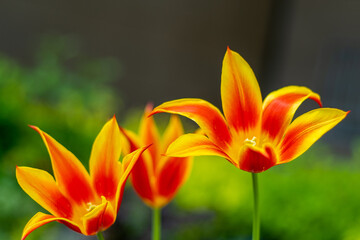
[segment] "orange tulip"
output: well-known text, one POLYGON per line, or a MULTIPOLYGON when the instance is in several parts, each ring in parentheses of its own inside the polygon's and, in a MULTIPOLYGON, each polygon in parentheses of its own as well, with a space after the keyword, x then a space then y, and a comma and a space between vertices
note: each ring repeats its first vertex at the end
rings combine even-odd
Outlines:
POLYGON ((348 113, 334 108, 321 108, 310 111, 292 120, 296 110, 305 99, 312 99, 322 106, 319 95, 305 87, 295 86, 285 87, 271 93, 262 101, 259 85, 252 70, 246 61, 238 54, 228 48, 223 61, 221 81, 221 89, 222 105, 225 117, 221 113, 216 107, 206 101, 199 99, 182 99, 166 102, 155 108, 150 115, 165 112, 182 115, 191 119, 197 123, 206 135, 194 134, 186 134, 180 137, 169 146, 166 155, 179 157, 203 155, 215 155, 223 157, 238 168, 253 173, 258 173, 280 164, 289 162, 303 153, 324 134, 345 118, 348 113))
POLYGON ((145 203, 153 208, 161 208, 172 200, 182 184, 186 181, 190 172, 192 165, 192 159, 189 157, 183 157, 179 158, 163 156, 169 144, 183 133, 182 125, 177 116, 172 116, 168 125, 162 137, 160 136, 153 118, 146 117, 152 111, 152 106, 148 105, 145 110, 140 126, 139 135, 137 135, 132 132, 122 129, 123 132, 129 143, 129 150, 130 152, 144 144, 153 144, 149 147, 149 151, 145 152, 135 166, 130 177, 133 186, 135 190, 145 203))
POLYGON ((19 184, 24 191, 35 201, 51 214, 39 212, 28 222, 23 231, 22 239, 25 239, 32 231, 45 224, 55 221, 60 222, 75 231, 87 235, 93 235, 110 227, 115 221, 121 202, 125 183, 137 160, 146 148, 145 146, 124 157, 122 163, 118 161, 121 153, 121 135, 115 116, 106 123, 97 137, 93 145, 90 160, 90 174, 76 157, 69 151, 49 135, 36 127, 32 126, 40 135, 46 146, 50 156, 55 179, 47 172, 42 170, 28 167, 16 167, 16 176, 19 184))

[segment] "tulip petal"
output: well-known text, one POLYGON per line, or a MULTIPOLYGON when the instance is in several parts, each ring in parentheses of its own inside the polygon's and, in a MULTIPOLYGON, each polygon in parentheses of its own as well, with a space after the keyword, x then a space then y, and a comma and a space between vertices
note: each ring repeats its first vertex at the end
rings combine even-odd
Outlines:
MULTIPOLYGON (((154 170, 152 164, 151 156, 147 150, 139 158, 137 162, 134 166, 131 173, 130 178, 134 189, 142 199, 146 202, 153 202, 154 194, 152 190, 152 181, 150 181, 154 175, 154 170)), ((136 150, 140 145, 140 141, 134 133, 130 131, 120 128, 127 141, 129 144, 129 149, 125 150, 125 154, 128 154, 136 150)), ((123 161, 124 169, 128 168, 125 166, 126 162, 123 161)), ((130 162, 128 160, 127 164, 130 162)))
POLYGON ((121 127, 119 127, 120 130, 122 135, 122 139, 126 141, 122 143, 126 147, 123 147, 123 154, 126 155, 136 150, 141 146, 141 142, 138 136, 133 132, 125 129, 121 127))
POLYGON ((163 157, 162 156, 166 154, 167 149, 172 142, 173 142, 179 137, 184 134, 183 132, 183 128, 180 120, 178 116, 176 115, 171 115, 171 117, 168 125, 162 137, 162 141, 161 152, 160 150, 161 155, 157 156, 158 161, 157 168, 154 175, 158 176, 160 170, 168 159, 169 158, 163 157))
POLYGON ((262 129, 265 134, 276 144, 281 140, 286 129, 289 125, 296 111, 303 101, 309 98, 317 102, 321 106, 320 96, 309 89, 305 87, 295 86, 289 86, 280 89, 271 93, 265 98, 263 106, 262 129))
POLYGON ((157 163, 156 159, 160 154, 160 139, 158 130, 153 118, 148 116, 151 112, 153 108, 152 104, 148 104, 145 109, 140 125, 139 135, 143 145, 147 145, 152 144, 152 145, 148 150, 149 154, 150 152, 152 162, 152 166, 155 171, 157 163))
POLYGON ((88 235, 93 235, 100 231, 106 230, 109 227, 114 223, 116 218, 116 214, 110 202, 105 199, 105 197, 102 197, 102 203, 93 209, 83 217, 83 225, 84 227, 83 234, 88 235))
POLYGON ((283 139, 280 145, 280 163, 285 163, 290 161, 294 159, 303 153, 324 134, 335 126, 346 117, 349 112, 345 112, 338 109, 328 108, 323 108, 319 109, 315 109, 300 116, 294 120, 286 131, 283 139))
POLYGON ((154 199, 153 187, 152 186, 153 181, 150 180, 153 179, 153 172, 147 170, 149 169, 143 157, 140 157, 138 161, 133 168, 130 177, 132 184, 132 185, 134 189, 142 199, 146 202, 152 202, 154 199))
POLYGON ((180 120, 178 116, 172 114, 168 125, 167 128, 166 128, 162 138, 162 145, 160 154, 164 154, 166 151, 169 145, 177 138, 182 135, 183 135, 183 128, 180 120))
POLYGON ((245 144, 241 150, 239 168, 245 171, 256 173, 259 173, 264 171, 272 167, 277 164, 277 157, 273 147, 272 146, 267 144, 262 148, 255 147, 251 145, 245 144))
POLYGON ((158 188, 158 195, 162 197, 158 203, 158 206, 153 207, 162 207, 172 200, 178 190, 188 178, 192 167, 193 159, 190 157, 185 158, 167 157, 162 158, 166 158, 157 178, 158 188))
POLYGON ((90 174, 92 181, 95 190, 99 196, 103 196, 107 199, 111 201, 115 199, 117 188, 118 183, 120 178, 121 168, 119 164, 119 160, 121 152, 121 137, 119 127, 116 120, 115 116, 106 123, 98 135, 94 142, 90 158, 90 174))
POLYGON ((149 144, 148 146, 140 148, 136 150, 125 156, 122 163, 123 169, 123 173, 120 179, 119 183, 117 187, 116 198, 116 207, 117 207, 116 211, 118 211, 120 206, 121 201, 124 188, 126 181, 138 160, 145 150, 151 146, 149 144))
POLYGON ((73 210, 71 204, 66 198, 60 191, 54 179, 50 174, 45 171, 33 168, 27 167, 16 167, 16 177, 19 184, 24 191, 35 201, 45 209, 55 216, 66 218, 71 218, 73 214, 73 210))
POLYGON ((203 135, 199 134, 184 134, 178 138, 172 143, 170 145, 167 150, 166 154, 167 156, 178 157, 198 156, 209 155, 218 156, 223 157, 227 159, 232 163, 233 163, 229 156, 223 151, 219 148, 213 143, 212 143, 210 139, 203 135))
POLYGON ((258 127, 261 116, 262 99, 259 86, 255 76, 251 68, 245 60, 237 53, 232 51, 228 48, 223 61, 221 80, 221 92, 222 104, 225 117, 230 127, 235 129, 237 131, 247 132, 252 131, 258 127))
POLYGON ((44 225, 51 222, 56 221, 57 221, 64 224, 75 231, 80 232, 80 230, 78 226, 73 222, 68 220, 69 219, 57 217, 39 212, 33 216, 26 225, 23 231, 21 240, 24 240, 31 232, 44 225))
POLYGON ((227 149, 228 144, 231 140, 231 136, 225 120, 219 110, 214 106, 208 102, 201 99, 192 99, 181 99, 167 102, 162 104, 154 109, 150 115, 162 112, 166 112, 174 114, 178 114, 186 117, 196 122, 208 137, 218 146, 223 149, 227 149))
POLYGON ((33 126, 30 126, 39 133, 43 140, 46 146, 50 156, 55 177, 57 183, 61 192, 65 194, 68 198, 79 204, 85 203, 90 201, 93 197, 93 193, 92 188, 90 184, 90 178, 88 173, 85 168, 77 158, 69 151, 49 135, 38 128, 33 126))

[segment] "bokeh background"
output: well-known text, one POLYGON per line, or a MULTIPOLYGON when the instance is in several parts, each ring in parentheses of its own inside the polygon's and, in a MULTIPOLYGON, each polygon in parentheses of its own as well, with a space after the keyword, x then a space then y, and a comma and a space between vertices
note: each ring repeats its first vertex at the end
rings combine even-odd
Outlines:
MULTIPOLYGON (((0 8, 0 239, 19 239, 26 222, 41 208, 22 191, 15 180, 15 165, 25 165, 51 171, 50 159, 40 138, 27 124, 37 125, 50 134, 75 154, 87 166, 92 143, 104 123, 115 113, 120 125, 136 131, 141 113, 147 101, 157 105, 165 101, 186 97, 196 97, 206 99, 220 108, 220 80, 222 60, 227 46, 241 54, 252 67, 258 79, 263 95, 286 85, 305 85, 321 95, 324 105, 352 111, 348 117, 312 147, 308 152, 291 163, 275 167, 260 175, 262 234, 263 240, 288 239, 334 239, 353 240, 360 239, 360 143, 359 136, 360 108, 360 0, 269 0, 247 1, 231 0, 165 1, 161 0, 141 1, 89 1, 1 0, 0 8)), ((173 202, 163 209, 163 239, 223 239, 250 239, 252 218, 251 185, 249 174, 237 169, 222 159, 214 157, 199 157, 195 159, 192 174, 173 202)), ((105 234, 105 239, 150 239, 151 223, 151 212, 139 199, 129 185, 126 189, 117 222, 105 234)), ((52 223, 33 232, 28 239, 95 239, 82 236, 57 223, 52 223)), ((309 100, 300 108, 297 115, 317 106, 309 100)), ((186 131, 193 131, 197 126, 183 118, 186 131)), ((168 115, 155 116, 160 125, 166 124, 168 115)))

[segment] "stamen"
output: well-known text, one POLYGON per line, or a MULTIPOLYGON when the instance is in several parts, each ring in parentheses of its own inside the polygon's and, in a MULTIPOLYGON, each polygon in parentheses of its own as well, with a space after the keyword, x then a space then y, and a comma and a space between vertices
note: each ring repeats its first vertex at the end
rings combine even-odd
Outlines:
POLYGON ((97 205, 93 204, 90 202, 88 202, 87 205, 88 207, 85 209, 89 212, 95 208, 96 208, 97 205))
POLYGON ((247 138, 245 139, 244 143, 246 144, 250 144, 254 146, 256 145, 256 138, 254 135, 253 138, 251 140, 247 138))

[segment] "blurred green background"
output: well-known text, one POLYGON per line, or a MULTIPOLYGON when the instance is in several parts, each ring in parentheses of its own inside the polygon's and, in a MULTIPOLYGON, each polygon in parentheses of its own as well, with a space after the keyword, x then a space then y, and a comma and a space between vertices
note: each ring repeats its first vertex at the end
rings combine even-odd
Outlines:
MULTIPOLYGON (((262 240, 303 239, 360 240, 360 164, 359 111, 360 63, 359 2, 347 0, 340 3, 333 0, 324 5, 319 1, 208 1, 168 3, 158 0, 144 3, 139 1, 109 1, 100 5, 95 1, 89 1, 85 7, 81 1, 51 3, 41 0, 32 2, 4 0, 0 2, 0 132, 0 239, 20 239, 23 227, 36 212, 43 210, 20 189, 15 178, 15 166, 31 166, 52 172, 50 160, 39 135, 26 125, 35 125, 47 132, 75 154, 87 166, 93 141, 105 122, 115 113, 121 126, 136 130, 145 104, 151 100, 156 105, 168 100, 185 97, 201 97, 220 107, 220 82, 221 62, 227 45, 245 57, 255 71, 264 95, 285 85, 305 85, 322 95, 324 105, 352 111, 347 118, 303 155, 291 163, 272 168, 259 176, 262 240)), ((222 240, 251 239, 252 207, 251 174, 239 170, 223 159, 214 157, 197 157, 194 161, 192 174, 173 202, 162 210, 163 239, 218 239, 222 240)), ((136 195, 129 184, 126 189, 116 224, 104 233, 106 239, 150 239, 151 225, 151 212, 136 195)), ((51 223, 33 232, 27 239, 53 240, 66 239, 96 239, 82 236, 57 223, 51 223)), ((161 126, 165 126, 169 116, 165 115, 154 116, 161 126)), ((183 118, 186 131, 193 131, 197 125, 183 118)), ((306 102, 299 112, 313 108, 315 104, 306 102)))

